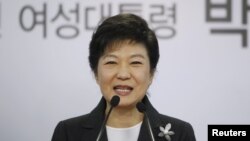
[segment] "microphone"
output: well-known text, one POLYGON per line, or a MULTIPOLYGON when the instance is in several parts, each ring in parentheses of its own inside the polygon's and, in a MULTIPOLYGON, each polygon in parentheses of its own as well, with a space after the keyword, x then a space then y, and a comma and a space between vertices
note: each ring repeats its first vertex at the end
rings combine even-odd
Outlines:
POLYGON ((136 106, 138 111, 142 113, 144 113, 146 121, 146 123, 149 133, 151 137, 151 141, 155 141, 154 136, 152 130, 151 124, 150 124, 148 116, 146 112, 146 108, 144 104, 142 102, 138 102, 136 106))
POLYGON ((116 95, 114 96, 113 96, 110 102, 111 107, 110 108, 106 117, 105 118, 100 130, 98 135, 96 141, 99 141, 100 140, 103 133, 104 128, 106 124, 110 114, 113 108, 117 106, 118 105, 120 101, 120 97, 116 95))

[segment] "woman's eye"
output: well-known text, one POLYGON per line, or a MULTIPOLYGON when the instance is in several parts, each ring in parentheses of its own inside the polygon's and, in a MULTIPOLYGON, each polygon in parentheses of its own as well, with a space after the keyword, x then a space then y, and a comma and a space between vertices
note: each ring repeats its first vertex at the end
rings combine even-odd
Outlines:
POLYGON ((135 65, 139 64, 142 64, 142 62, 138 61, 134 61, 130 63, 133 64, 137 64, 135 65))
POLYGON ((104 64, 116 64, 116 62, 114 61, 109 61, 104 64))

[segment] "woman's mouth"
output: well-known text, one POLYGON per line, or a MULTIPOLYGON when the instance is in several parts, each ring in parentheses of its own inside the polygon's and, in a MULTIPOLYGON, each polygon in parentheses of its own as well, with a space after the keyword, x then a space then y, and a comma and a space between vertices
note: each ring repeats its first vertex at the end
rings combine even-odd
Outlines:
POLYGON ((125 85, 118 85, 113 88, 116 94, 121 95, 119 96, 124 96, 128 95, 132 92, 133 88, 129 86, 125 85))

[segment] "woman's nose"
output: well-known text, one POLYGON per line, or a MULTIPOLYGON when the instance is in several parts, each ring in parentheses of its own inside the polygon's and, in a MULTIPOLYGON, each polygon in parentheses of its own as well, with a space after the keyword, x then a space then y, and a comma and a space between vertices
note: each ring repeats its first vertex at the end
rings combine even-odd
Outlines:
POLYGON ((120 67, 119 68, 117 72, 117 78, 123 80, 129 79, 131 76, 130 71, 128 66, 124 65, 120 67))

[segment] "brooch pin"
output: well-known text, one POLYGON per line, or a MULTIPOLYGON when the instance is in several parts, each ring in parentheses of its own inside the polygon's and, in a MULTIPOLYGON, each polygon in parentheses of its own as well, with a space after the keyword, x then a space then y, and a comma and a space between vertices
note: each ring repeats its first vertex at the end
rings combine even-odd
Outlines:
POLYGON ((168 123, 165 127, 165 128, 161 126, 160 125, 160 130, 161 132, 157 135, 160 137, 164 137, 167 139, 165 140, 171 141, 171 139, 170 135, 174 135, 175 133, 172 131, 170 131, 171 127, 171 123, 168 123))

